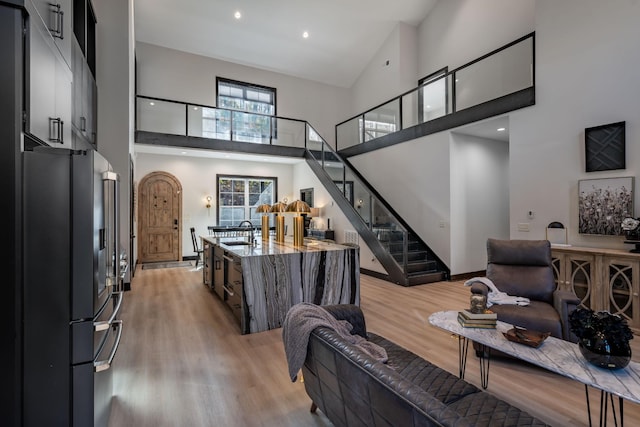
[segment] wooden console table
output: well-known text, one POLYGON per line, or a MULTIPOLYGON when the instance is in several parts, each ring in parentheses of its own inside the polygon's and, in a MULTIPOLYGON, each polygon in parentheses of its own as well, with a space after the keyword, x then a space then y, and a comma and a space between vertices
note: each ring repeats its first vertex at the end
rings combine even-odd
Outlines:
POLYGON ((636 333, 640 332, 640 254, 622 250, 552 245, 552 258, 554 273, 559 289, 568 290, 573 290, 580 299, 583 306, 597 311, 604 310, 620 315, 628 321, 629 325, 636 333))

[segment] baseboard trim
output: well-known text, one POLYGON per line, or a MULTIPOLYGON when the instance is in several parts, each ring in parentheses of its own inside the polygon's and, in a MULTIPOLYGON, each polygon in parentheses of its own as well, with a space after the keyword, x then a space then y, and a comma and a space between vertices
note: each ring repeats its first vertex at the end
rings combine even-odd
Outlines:
POLYGON ((360 268, 360 273, 363 274, 383 280, 387 281, 391 281, 389 275, 384 273, 377 272, 372 270, 369 270, 364 268, 360 268))
POLYGON ((476 277, 484 277, 486 274, 486 270, 481 270, 481 271, 465 273, 451 276, 450 281, 458 281, 467 280, 476 277))

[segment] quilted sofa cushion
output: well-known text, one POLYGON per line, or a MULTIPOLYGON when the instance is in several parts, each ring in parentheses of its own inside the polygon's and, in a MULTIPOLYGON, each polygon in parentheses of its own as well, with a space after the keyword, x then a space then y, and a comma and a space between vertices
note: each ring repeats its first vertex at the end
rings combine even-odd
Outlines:
POLYGON ((411 352, 384 338, 373 333, 369 333, 369 340, 385 348, 389 358, 388 366, 392 368, 410 382, 426 391, 445 404, 449 404, 469 394, 479 392, 478 388, 457 377, 411 352))

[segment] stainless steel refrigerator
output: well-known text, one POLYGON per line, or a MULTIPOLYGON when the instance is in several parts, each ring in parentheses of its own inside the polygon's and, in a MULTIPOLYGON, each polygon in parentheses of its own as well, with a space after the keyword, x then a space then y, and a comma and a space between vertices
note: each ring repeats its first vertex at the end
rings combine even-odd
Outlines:
POLYGON ((111 367, 114 362, 123 329, 122 321, 117 319, 123 298, 121 286, 121 253, 118 238, 118 200, 119 178, 107 160, 97 152, 38 147, 23 153, 23 217, 24 225, 23 354, 24 426, 107 426, 113 392, 111 367))

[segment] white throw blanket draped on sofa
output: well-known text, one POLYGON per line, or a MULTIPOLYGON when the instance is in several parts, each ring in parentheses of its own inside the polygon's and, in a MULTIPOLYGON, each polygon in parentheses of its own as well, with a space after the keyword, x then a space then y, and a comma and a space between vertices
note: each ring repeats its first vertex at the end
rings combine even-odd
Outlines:
POLYGON ((374 343, 370 342, 360 335, 350 333, 353 327, 350 323, 344 320, 339 320, 321 306, 310 303, 302 302, 295 305, 289 309, 283 323, 283 341, 291 381, 296 382, 298 372, 302 367, 306 358, 309 336, 316 327, 324 326, 333 329, 346 341, 357 346, 381 362, 386 363, 387 359, 386 350, 374 343))
POLYGON ((480 282, 486 285, 490 290, 487 296, 487 308, 494 304, 500 305, 507 304, 525 306, 529 305, 530 301, 529 298, 509 295, 506 293, 498 290, 494 283, 489 279, 485 277, 475 277, 468 280, 463 284, 466 286, 471 286, 475 282, 480 282))

